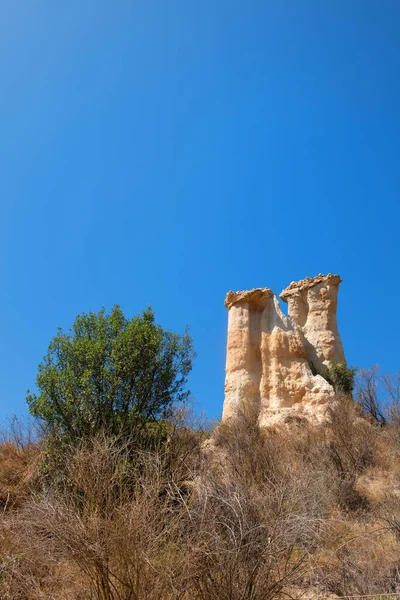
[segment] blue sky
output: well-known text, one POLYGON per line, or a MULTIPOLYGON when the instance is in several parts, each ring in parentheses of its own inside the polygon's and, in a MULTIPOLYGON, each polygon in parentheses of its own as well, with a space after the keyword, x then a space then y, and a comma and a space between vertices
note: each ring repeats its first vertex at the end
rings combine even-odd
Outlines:
POLYGON ((26 414, 25 391, 33 388, 37 366, 58 326, 69 328, 77 313, 119 303, 129 317, 151 304, 161 325, 179 332, 190 326, 198 355, 190 383, 195 400, 211 419, 220 417, 222 407, 227 315, 223 303, 226 291, 266 285, 278 293, 292 280, 334 271, 343 277, 339 300, 339 326, 349 364, 363 366, 378 363, 384 371, 400 371, 397 347, 400 331, 397 302, 400 292, 399 264, 400 102, 400 5, 397 0, 281 0, 139 0, 3 0, 0 11, 0 418, 26 414))

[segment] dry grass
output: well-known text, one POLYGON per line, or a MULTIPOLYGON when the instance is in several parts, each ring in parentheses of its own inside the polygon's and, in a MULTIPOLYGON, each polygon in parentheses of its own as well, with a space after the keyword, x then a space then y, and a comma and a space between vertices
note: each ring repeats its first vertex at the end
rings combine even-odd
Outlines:
POLYGON ((12 507, 16 508, 25 502, 38 481, 39 469, 38 469, 41 456, 41 450, 39 444, 35 442, 33 432, 31 428, 24 425, 23 422, 13 419, 10 425, 3 430, 0 435, 0 509, 4 512, 12 507))
POLYGON ((0 525, 0 599, 9 600, 270 600, 288 595, 299 597, 313 589, 321 595, 397 593, 400 558, 400 428, 391 420, 385 427, 361 416, 356 406, 345 397, 339 398, 328 427, 294 426, 281 431, 260 431, 251 411, 217 428, 212 441, 204 445, 204 434, 181 422, 170 428, 167 442, 148 452, 129 442, 101 435, 76 447, 64 448, 62 460, 53 462, 53 471, 40 467, 41 449, 30 440, 8 439, 0 447, 0 483, 2 506, 0 525))

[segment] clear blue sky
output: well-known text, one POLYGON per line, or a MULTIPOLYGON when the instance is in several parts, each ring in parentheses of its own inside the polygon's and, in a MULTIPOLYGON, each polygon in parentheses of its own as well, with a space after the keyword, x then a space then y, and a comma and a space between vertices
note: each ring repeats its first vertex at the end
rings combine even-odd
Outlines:
POLYGON ((293 280, 328 272, 338 272, 343 277, 339 301, 339 324, 349 364, 363 366, 379 363, 384 371, 400 370, 398 351, 400 324, 397 303, 400 293, 399 261, 400 115, 400 3, 396 0, 112 0, 3 0, 0 13, 0 366, 0 417, 26 413, 25 390, 34 386, 36 368, 58 326, 69 328, 77 313, 120 304, 129 317, 151 304, 161 325, 179 331, 190 326, 198 355, 190 384, 195 399, 211 418, 220 417, 222 407, 227 315, 223 304, 226 291, 266 285, 278 293, 293 280))

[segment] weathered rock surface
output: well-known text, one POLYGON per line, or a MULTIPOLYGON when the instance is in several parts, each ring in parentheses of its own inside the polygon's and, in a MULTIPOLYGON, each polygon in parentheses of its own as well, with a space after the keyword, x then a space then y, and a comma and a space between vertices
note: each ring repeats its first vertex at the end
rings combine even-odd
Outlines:
POLYGON ((273 425, 300 418, 315 422, 325 421, 327 408, 334 396, 333 388, 324 378, 313 373, 332 359, 345 363, 344 354, 337 326, 336 313, 338 288, 341 280, 338 275, 319 276, 292 283, 281 293, 281 299, 288 303, 288 316, 283 315, 277 298, 269 288, 257 288, 248 291, 228 292, 225 303, 228 309, 228 333, 224 408, 223 419, 231 417, 250 404, 257 407, 260 426, 273 425))

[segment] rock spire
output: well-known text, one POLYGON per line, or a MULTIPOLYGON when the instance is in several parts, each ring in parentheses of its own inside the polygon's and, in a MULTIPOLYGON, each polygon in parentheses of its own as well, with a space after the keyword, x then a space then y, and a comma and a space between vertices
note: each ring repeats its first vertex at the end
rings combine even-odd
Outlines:
POLYGON ((268 288, 257 288, 247 291, 229 292, 224 303, 228 309, 228 330, 225 393, 223 416, 224 420, 234 415, 250 403, 258 410, 260 426, 273 425, 299 419, 306 419, 313 422, 325 421, 327 408, 334 396, 333 387, 320 375, 316 374, 324 364, 328 365, 331 360, 345 362, 344 352, 338 331, 336 315, 338 289, 341 281, 340 276, 328 274, 293 282, 280 294, 281 299, 288 303, 288 317, 282 313, 277 296, 268 288))

